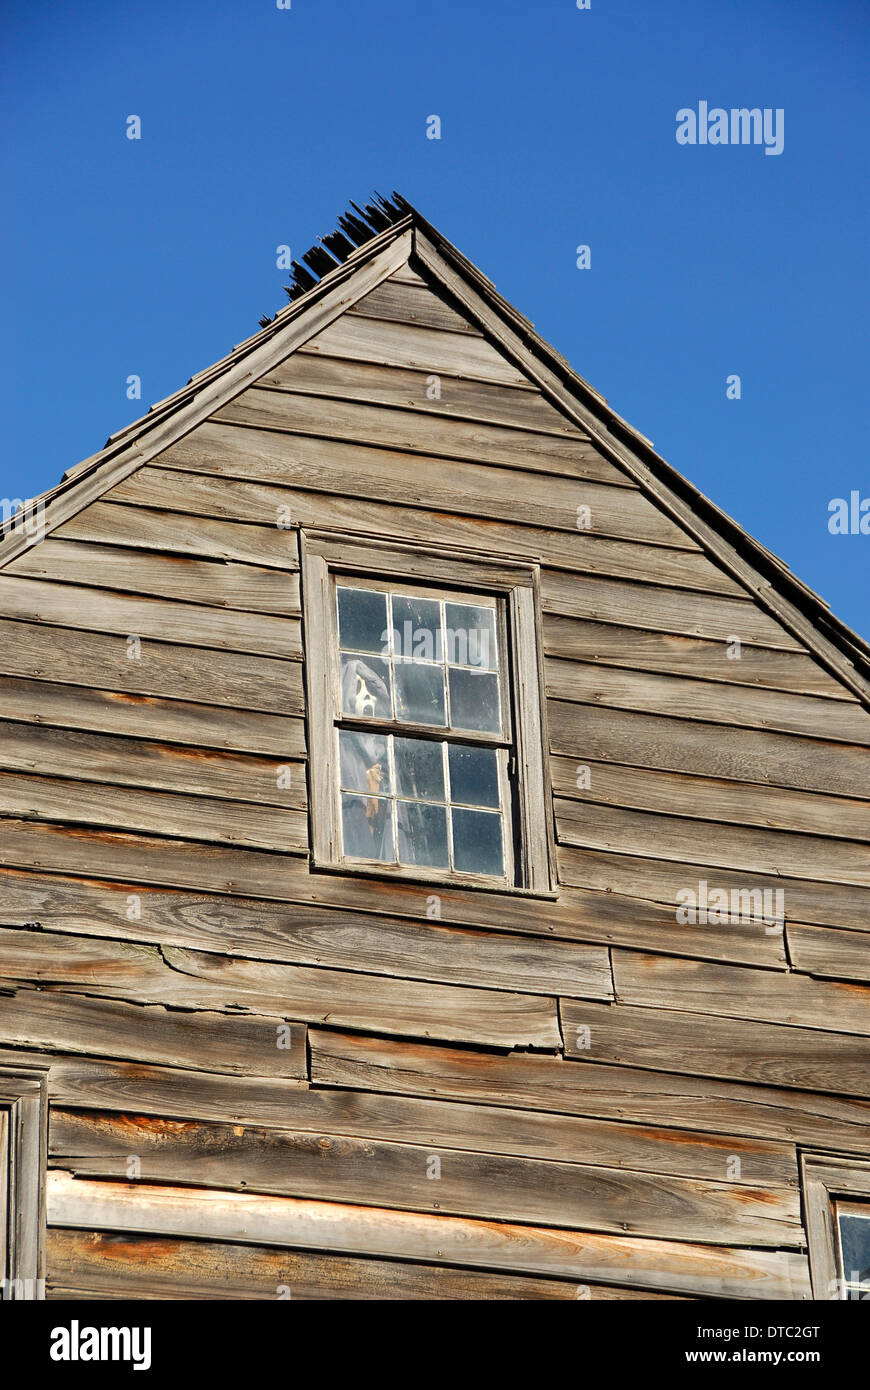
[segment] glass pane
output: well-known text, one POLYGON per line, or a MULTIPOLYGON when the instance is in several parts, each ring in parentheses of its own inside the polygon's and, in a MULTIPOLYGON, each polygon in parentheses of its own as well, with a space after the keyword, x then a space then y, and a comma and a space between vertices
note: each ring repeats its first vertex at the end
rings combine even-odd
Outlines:
POLYGON ((503 876, 504 870, 502 843, 502 824, 500 815, 489 812, 467 810, 453 808, 452 816, 455 867, 458 871, 503 876))
POLYGON ((499 700, 498 679, 497 675, 468 670, 449 668, 451 727, 472 731, 500 731, 501 726, 499 700))
POLYGON ((419 739, 398 738, 394 739, 395 772, 398 795, 430 801, 445 801, 443 766, 442 744, 419 739))
POLYGON ((344 793, 342 797, 342 820, 344 853, 346 857, 367 859, 382 862, 394 862, 391 803, 388 799, 361 796, 344 793))
POLYGON ((446 622, 446 659, 450 664, 495 669, 498 665, 498 657, 494 610, 486 607, 448 603, 445 610, 446 622))
POLYGON ((392 719, 392 712, 390 694, 390 663, 375 657, 359 657, 343 653, 341 660, 341 695, 343 712, 361 718, 375 717, 385 719, 392 719))
POLYGON ((397 807, 399 859, 403 864, 444 868, 449 866, 447 839, 446 808, 422 803, 398 801, 397 807))
POLYGON ((870 1281, 870 1211, 868 1217, 839 1213, 839 1219, 844 1278, 853 1283, 862 1283, 870 1281))
POLYGON ((388 655, 386 594, 372 590, 338 587, 338 602, 340 647, 388 655))
POLYGON ((396 714, 398 719, 428 725, 441 726, 445 723, 444 676, 442 667, 401 662, 394 666, 396 689, 396 714))
POLYGON ((341 781, 342 788, 377 795, 391 792, 390 783, 387 738, 377 735, 339 730, 341 781))
POLYGON ((500 803, 498 779, 497 756, 494 749, 470 748, 455 744, 449 746, 449 764, 451 801, 482 807, 499 807, 500 803))
POLYGON ((443 661, 442 651, 440 603, 436 600, 398 595, 392 595, 392 605, 395 653, 404 658, 431 661, 443 661))

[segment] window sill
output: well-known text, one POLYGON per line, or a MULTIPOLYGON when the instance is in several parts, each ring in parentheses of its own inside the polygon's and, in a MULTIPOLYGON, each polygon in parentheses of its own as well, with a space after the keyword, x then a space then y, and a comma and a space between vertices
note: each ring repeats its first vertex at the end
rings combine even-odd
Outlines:
POLYGON ((330 861, 322 861, 312 858, 310 862, 311 871, 358 878, 373 879, 382 883, 395 883, 426 888, 436 893, 439 889, 447 892, 472 890, 476 892, 549 901, 556 901, 559 895, 556 887, 545 890, 525 887, 468 875, 439 876, 434 874, 428 875, 409 866, 398 868, 382 864, 337 863, 330 861))

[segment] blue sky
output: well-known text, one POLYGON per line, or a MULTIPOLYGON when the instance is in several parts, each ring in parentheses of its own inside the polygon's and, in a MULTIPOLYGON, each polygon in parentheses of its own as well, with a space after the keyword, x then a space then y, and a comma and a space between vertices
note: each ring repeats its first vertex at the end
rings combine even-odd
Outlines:
POLYGON ((0 3, 5 71, 1 168, 7 211, 1 229, 4 309, 0 497, 33 496, 122 426, 256 330, 258 317, 286 303, 275 247, 288 242, 297 256, 334 225, 347 200, 397 188, 470 257, 587 379, 677 467, 827 599, 840 617, 870 637, 869 536, 828 534, 828 502, 856 490, 870 498, 866 413, 868 378, 868 120, 870 116, 870 6, 863 0, 598 0, 582 12, 573 0, 367 0, 293 0, 289 11, 268 0, 150 0, 146 3, 0 3), (784 151, 768 157, 759 146, 679 146, 675 112, 704 100, 712 106, 784 109, 784 151), (142 378, 142 403, 127 401, 124 381, 133 372, 142 378), (726 400, 726 376, 741 376, 742 399, 726 400), (142 140, 125 138, 130 114, 142 118, 142 140), (575 247, 591 247, 591 269, 577 270, 575 247), (442 140, 426 139, 426 118, 442 120, 442 140))

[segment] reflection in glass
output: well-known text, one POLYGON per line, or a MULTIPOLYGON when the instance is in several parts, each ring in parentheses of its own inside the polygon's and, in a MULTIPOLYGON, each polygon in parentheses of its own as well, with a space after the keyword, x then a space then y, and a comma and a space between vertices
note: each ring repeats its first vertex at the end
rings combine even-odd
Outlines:
POLYGON ((387 738, 379 735, 353 732, 341 728, 339 735, 341 782, 342 789, 358 791, 373 795, 389 793, 391 789, 387 738))
POLYGON ((489 669, 496 669, 498 662, 494 609, 482 606, 446 603, 446 660, 451 664, 489 669))
POLYGON ((394 742, 396 788, 398 795, 430 801, 444 801, 445 797, 443 765, 442 744, 425 740, 395 737, 394 742))
POLYGON ((342 821, 344 852, 347 857, 389 862, 394 862, 391 802, 384 798, 365 797, 354 794, 342 793, 342 821))
POLYGON ((445 868, 449 867, 446 814, 446 807, 416 802, 398 801, 397 806, 399 861, 405 864, 430 867, 445 868))
POLYGON ((342 652, 341 661, 341 697, 343 713, 360 718, 392 719, 390 689, 390 665, 388 661, 368 656, 362 657, 342 652))
POLYGON ((498 675, 449 667, 450 711, 451 727, 471 731, 499 732, 501 727, 498 681, 498 675))
POLYGON ((394 635, 394 650, 396 655, 407 660, 413 659, 438 662, 443 660, 442 653, 440 602, 436 600, 400 595, 392 595, 392 619, 394 635))
POLYGON ((387 654, 387 618, 386 595, 375 590, 338 587, 338 605, 340 644, 342 648, 374 653, 387 654))
POLYGON ((401 662, 394 665, 396 693, 396 719, 427 725, 441 726, 445 724, 444 675, 443 667, 401 662))
POLYGON ((458 871, 488 875, 503 875, 504 869, 502 841, 502 823, 500 814, 489 812, 452 808, 452 818, 455 867, 458 871))
POLYGON ((870 1208, 867 1217, 840 1212, 839 1221, 844 1280, 852 1284, 870 1283, 870 1208))
POLYGON ((451 801, 473 806, 498 808, 500 804, 497 757, 495 749, 469 747, 457 744, 450 744, 448 749, 451 801))

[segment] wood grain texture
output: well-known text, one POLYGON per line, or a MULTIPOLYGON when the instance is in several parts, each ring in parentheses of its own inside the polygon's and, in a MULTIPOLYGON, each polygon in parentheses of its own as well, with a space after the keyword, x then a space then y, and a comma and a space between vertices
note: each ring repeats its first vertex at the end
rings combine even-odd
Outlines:
POLYGON ((309 1035, 312 1084, 359 1088, 411 1095, 431 1095, 483 1104, 507 1105, 533 1110, 604 1118, 640 1124, 780 1140, 861 1155, 870 1141, 870 1104, 862 1100, 671 1073, 517 1053, 506 1057, 466 1050, 314 1029, 309 1035))
MULTIPOLYGON (((280 859, 251 850, 239 855, 219 846, 181 844, 171 839, 77 829, 72 833, 60 826, 7 819, 0 834, 0 866, 17 870, 23 863, 45 874, 55 872, 155 888, 176 886, 217 896, 201 915, 206 925, 212 908, 231 917, 245 913, 246 903, 233 904, 236 898, 257 899, 416 918, 425 917, 426 897, 421 885, 324 875, 314 884, 301 858, 280 859)), ((558 902, 512 895, 508 914, 503 895, 444 888, 440 894, 442 922, 596 943, 648 946, 654 941, 659 950, 717 960, 724 959, 777 967, 786 964, 782 936, 758 931, 757 924, 736 922, 694 929, 676 923, 673 892, 657 901, 638 897, 630 886, 621 892, 562 889, 558 902)), ((258 940, 258 922, 264 923, 268 932, 275 919, 267 903, 261 915, 258 905, 248 905, 252 944, 258 940)), ((42 911, 51 910, 51 894, 57 884, 34 882, 42 911)), ((155 921, 162 912, 171 920, 176 916, 171 897, 156 899, 155 921)), ((185 913, 183 896, 177 913, 185 913)))
POLYGON ((345 315, 342 320, 321 331, 307 341, 307 351, 354 361, 364 361, 422 369, 430 373, 446 372, 485 381, 492 381, 533 389, 524 376, 480 334, 461 335, 437 329, 365 318, 353 319, 345 315))
POLYGON ((349 372, 346 361, 300 350, 259 380, 259 386, 371 404, 414 409, 460 420, 471 420, 583 439, 589 437, 558 411, 538 393, 512 387, 470 380, 441 372, 437 388, 426 371, 356 362, 349 372))
POLYGON ((468 318, 449 303, 446 297, 433 286, 415 286, 397 282, 391 277, 357 301, 348 314, 383 320, 479 335, 479 330, 468 318))
POLYGON ((20 982, 26 980, 78 993, 193 1009, 238 1010, 287 1020, 333 1022, 341 1026, 368 1028, 387 1025, 396 1032, 486 1043, 499 1047, 524 1046, 557 1048, 560 1042, 555 1000, 540 996, 382 977, 359 973, 247 960, 179 948, 7 928, 0 930, 0 978, 20 982))
POLYGON ((548 715, 552 751, 562 754, 654 769, 859 798, 866 789, 867 751, 861 747, 751 729, 735 729, 695 720, 669 718, 636 711, 605 710, 566 701, 549 700, 548 715))
POLYGON ((108 785, 97 782, 0 772, 0 811, 3 815, 102 828, 169 834, 180 839, 218 843, 301 854, 307 849, 307 816, 298 807, 299 795, 288 792, 286 805, 280 808, 241 802, 108 785))
MULTIPOLYGON (((265 1247, 139 1235, 52 1229, 47 1236, 48 1298, 204 1300, 400 1300, 404 1301, 573 1300, 580 1296, 576 1282, 450 1268, 390 1260, 378 1260, 306 1252, 278 1251, 265 1247)), ((595 1300, 623 1298, 655 1298, 668 1296, 596 1287, 585 1295, 595 1300)))
POLYGON ((646 1008, 620 1004, 611 1007, 565 999, 560 1006, 566 1054, 581 1061, 608 1062, 667 1072, 709 1076, 764 1085, 870 1098, 870 1042, 864 1036, 848 1037, 818 1029, 786 1027, 775 1024, 681 1012, 674 1008, 646 1008))
POLYGON ((26 773, 98 782, 106 788, 134 786, 183 794, 300 809, 306 804, 304 763, 297 757, 288 761, 152 741, 0 720, 0 768, 26 773))
POLYGON ((214 1238, 246 1244, 256 1241, 275 1246, 343 1252, 524 1273, 715 1297, 755 1297, 810 1298, 807 1258, 794 1252, 732 1249, 522 1226, 288 1198, 269 1198, 253 1194, 200 1191, 192 1194, 188 1189, 89 1181, 58 1171, 48 1174, 48 1223, 57 1226, 214 1238))
MULTIPOLYGON (((800 1028, 828 1030, 836 1034, 856 1034, 860 1040, 870 1035, 870 987, 818 980, 799 974, 717 966, 711 963, 652 956, 634 952, 614 951, 612 957, 617 998, 627 1003, 687 1010, 693 1013, 782 1023, 800 1028)), ((799 1035, 793 1045, 800 1047, 799 1035)))
POLYGON ((556 796, 650 812, 696 818, 702 821, 761 827, 862 842, 870 841, 870 803, 846 797, 821 796, 785 788, 736 783, 719 778, 683 775, 590 760, 580 764, 576 760, 554 755, 550 762, 556 796), (579 767, 588 767, 588 786, 577 787, 579 767))
MULTIPOLYGON (((600 456, 580 437, 543 434, 482 422, 471 423, 426 412, 330 398, 325 409, 323 401, 277 388, 251 387, 215 417, 219 421, 258 429, 346 441, 365 440, 367 444, 414 455, 464 460, 498 469, 520 469, 568 477, 594 477, 613 486, 623 486, 623 479, 600 460, 600 456)), ((509 476, 496 486, 509 486, 509 476)))
MULTIPOLYGON (((480 519, 532 525, 577 533, 577 507, 583 504, 592 508, 594 535, 694 551, 682 532, 631 489, 597 481, 598 465, 589 460, 591 475, 571 477, 548 474, 545 483, 532 469, 484 470, 472 463, 419 455, 412 474, 402 451, 216 422, 162 454, 159 466, 145 468, 106 495, 106 501, 182 510, 224 520, 236 515, 244 522, 273 526, 280 507, 293 506, 292 488, 379 503, 389 497, 395 505, 436 510, 480 519)), ((582 614, 566 600, 559 611, 582 614)))
MULTIPOLYGON (((728 659, 729 642, 655 632, 640 628, 546 614, 543 623, 544 648, 548 655, 564 659, 721 682, 754 688, 776 689, 857 703, 854 696, 806 652, 779 650, 742 642, 740 659, 728 659)), ((709 592, 745 592, 705 558, 682 554, 679 567, 669 553, 658 573, 631 565, 628 555, 620 554, 620 569, 607 570, 601 565, 576 566, 592 572, 621 574, 621 578, 645 580, 675 586, 705 589, 709 592), (687 577, 695 582, 680 584, 687 577), (719 582, 710 578, 718 573, 719 582), (691 566, 699 557, 702 563, 691 566)), ((593 557, 604 541, 590 536, 586 550, 593 557)), ((554 566, 554 562, 542 551, 542 562, 554 566)), ((653 551, 649 556, 652 565, 662 551, 653 551)))
POLYGON ((870 887, 870 849, 867 844, 775 830, 716 825, 699 833, 699 826, 689 818, 656 814, 557 798, 555 812, 559 838, 563 843, 619 853, 645 855, 659 859, 673 859, 683 864, 691 855, 707 860, 713 866, 737 870, 751 875, 756 872, 788 878, 870 887))
MULTIPOLYGON (((859 932, 843 931, 830 927, 822 928, 788 924, 786 933, 790 958, 796 970, 818 976, 848 981, 870 982, 870 936, 859 932)), ((866 926, 870 932, 870 920, 866 926)))
POLYGON ((202 557, 211 560, 233 561, 288 570, 299 569, 295 533, 272 525, 254 525, 189 516, 182 512, 129 506, 124 507, 98 500, 61 526, 53 534, 57 540, 69 540, 202 557))
POLYGON ((431 1181, 432 1154, 423 1146, 282 1131, 187 1123, 54 1109, 49 1136, 50 1164, 86 1177, 123 1177, 130 1153, 138 1155, 143 1182, 193 1182, 198 1186, 345 1201, 355 1204, 386 1205, 398 1210, 436 1211, 494 1219, 726 1244, 736 1241, 785 1248, 802 1244, 797 1195, 789 1190, 759 1189, 735 1183, 714 1183, 571 1164, 441 1150, 439 1179, 431 1181))
MULTIPOLYGON (((870 714, 854 702, 750 688, 709 681, 605 667, 573 661, 553 660, 547 664, 548 693, 555 698, 684 719, 695 719, 702 710, 705 721, 739 727, 777 731, 865 747, 870 743, 870 714)), ((870 751, 866 758, 870 769, 870 751)))
POLYGON ((61 628, 114 633, 124 638, 130 635, 200 647, 238 651, 294 659, 301 658, 301 640, 298 619, 264 614, 237 613, 205 605, 111 593, 81 585, 51 582, 15 576, 7 570, 0 577, 0 607, 7 618, 61 628))
POLYGON ((287 567, 277 570, 257 565, 198 559, 187 556, 152 553, 121 546, 50 537, 12 562, 4 573, 133 594, 240 611, 281 616, 300 615, 299 575, 287 567))
MULTIPOLYGON (((100 673, 108 685, 113 681, 117 688, 98 689, 0 675, 0 716, 7 720, 68 730, 89 730, 183 745, 192 750, 215 748, 292 760, 305 757, 304 727, 301 717, 301 669, 289 663, 276 674, 266 659, 249 658, 244 664, 231 660, 224 672, 224 693, 239 702, 240 707, 158 697, 147 693, 130 693, 123 685, 151 685, 178 691, 178 662, 163 669, 164 682, 149 662, 130 662, 116 650, 103 651, 105 663, 100 673), (276 704, 269 704, 269 691, 274 692, 276 704), (265 712, 284 708, 288 713, 265 712), (258 685, 258 672, 264 680, 258 685)), ((53 665, 53 675, 70 674, 64 655, 53 665)), ((224 662, 223 654, 211 653, 211 671, 224 662)), ((84 638, 80 645, 93 652, 94 648, 84 638)), ((215 697, 215 676, 209 694, 215 697)), ((202 694, 207 692, 202 671, 202 694)))
POLYGON ((378 971, 409 976, 447 972, 470 983, 510 979, 512 988, 523 990, 546 978, 554 993, 570 995, 580 987, 587 997, 609 997, 609 961, 600 948, 617 942, 713 959, 724 958, 776 967, 787 964, 782 941, 739 923, 691 930, 676 925, 672 908, 613 895, 565 891, 561 907, 531 898, 519 899, 509 918, 485 895, 459 892, 443 898, 441 919, 424 918, 413 889, 383 896, 362 879, 345 887, 330 878, 333 892, 310 902, 299 882, 288 881, 286 904, 226 895, 186 893, 136 885, 145 910, 134 922, 125 918, 128 884, 72 879, 0 868, 0 892, 5 920, 11 925, 33 922, 78 934, 117 937, 119 920, 128 938, 277 960, 286 959, 309 963, 354 964, 363 957, 377 962, 378 971), (575 940, 596 943, 591 950, 571 949, 575 940), (457 932, 459 923, 474 928, 457 932))
POLYGON ((295 1024, 287 1026, 280 1034, 273 1019, 242 1017, 211 1011, 187 1012, 166 1009, 161 1005, 138 1006, 126 1002, 48 992, 32 988, 17 988, 10 994, 0 991, 0 1036, 5 1044, 134 1060, 141 1062, 245 1076, 304 1078, 307 1074, 304 1027, 295 1024))

